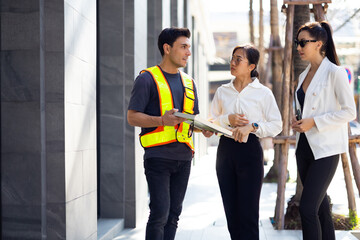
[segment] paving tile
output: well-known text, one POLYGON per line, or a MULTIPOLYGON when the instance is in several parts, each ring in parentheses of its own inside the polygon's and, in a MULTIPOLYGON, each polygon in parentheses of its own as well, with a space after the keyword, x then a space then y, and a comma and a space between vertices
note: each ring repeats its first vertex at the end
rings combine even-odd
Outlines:
MULTIPOLYGON (((192 170, 182 212, 179 223, 177 234, 175 240, 230 240, 230 236, 227 229, 225 216, 215 170, 215 164, 216 148, 210 147, 208 150, 208 155, 198 160, 192 170)), ((264 183, 262 189, 260 203, 260 219, 259 224, 260 240, 302 240, 302 234, 301 230, 275 230, 272 226, 270 219, 274 214, 276 200, 277 186, 275 183, 264 183)), ((328 192, 336 206, 335 212, 341 214, 346 214, 347 204, 346 191, 344 185, 344 181, 341 165, 340 164, 328 192), (341 194, 338 194, 340 190, 341 194)), ((293 149, 290 149, 289 156, 289 163, 290 181, 286 186, 286 191, 285 196, 287 202, 295 192, 296 184, 296 165, 295 163, 293 149)), ((139 228, 125 231, 115 240, 120 240, 124 239, 131 240, 143 240, 145 235, 145 223, 139 228)), ((360 239, 360 231, 336 231, 336 240, 353 240, 360 239)), ((265 166, 265 172, 269 170, 270 166, 265 166)), ((356 201, 359 207, 359 197, 357 196, 356 201)))

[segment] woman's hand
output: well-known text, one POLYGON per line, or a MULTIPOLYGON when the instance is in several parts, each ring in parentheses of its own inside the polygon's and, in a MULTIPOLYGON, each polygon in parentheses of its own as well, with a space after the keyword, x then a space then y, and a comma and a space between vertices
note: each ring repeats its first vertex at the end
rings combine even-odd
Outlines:
POLYGON ((214 133, 214 132, 203 130, 202 129, 202 134, 206 137, 208 138, 212 136, 214 133))
POLYGON ((292 129, 297 132, 303 133, 309 130, 313 127, 315 126, 315 122, 313 118, 307 118, 299 120, 298 121, 294 118, 293 117, 291 124, 292 129))
POLYGON ((230 114, 228 117, 230 124, 233 127, 239 127, 247 125, 249 122, 247 118, 246 118, 244 114, 230 114))
POLYGON ((232 135, 235 141, 242 142, 243 142, 243 138, 244 140, 254 129, 252 125, 248 124, 247 125, 239 127, 237 127, 232 130, 233 134, 232 135))

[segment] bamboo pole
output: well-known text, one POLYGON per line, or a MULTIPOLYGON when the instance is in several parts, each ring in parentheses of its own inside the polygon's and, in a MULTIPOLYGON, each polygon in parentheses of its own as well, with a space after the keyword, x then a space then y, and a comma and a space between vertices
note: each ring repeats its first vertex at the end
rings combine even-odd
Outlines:
MULTIPOLYGON (((295 135, 291 136, 277 136, 273 138, 273 144, 285 144, 285 142, 290 144, 294 144, 296 143, 296 139, 295 135)), ((349 136, 349 144, 353 144, 360 143, 360 135, 351 135, 353 136, 349 136)))
POLYGON ((264 50, 264 30, 263 11, 263 0, 259 0, 259 37, 258 46, 260 54, 259 64, 260 82, 264 84, 265 82, 265 78, 263 77, 264 73, 264 68, 265 70, 264 63, 264 59, 265 55, 264 50))
POLYGON ((249 22, 250 38, 250 42, 253 44, 255 44, 254 29, 254 22, 253 5, 253 0, 250 0, 249 5, 249 22))
MULTIPOLYGON (((290 128, 289 124, 290 120, 289 103, 290 88, 291 68, 292 52, 292 48, 294 9, 294 5, 289 5, 287 10, 286 35, 284 53, 284 66, 282 100, 282 105, 283 127, 282 136, 289 136, 290 128)), ((284 229, 284 218, 285 196, 285 192, 287 173, 288 155, 289 143, 285 142, 281 147, 280 166, 280 171, 278 181, 277 198, 276 202, 275 215, 276 229, 284 229)))
MULTIPOLYGON (((272 51, 269 51, 268 54, 268 59, 265 72, 264 77, 264 85, 270 88, 271 88, 270 83, 270 74, 272 62, 272 51)), ((270 39, 269 48, 272 47, 273 43, 273 39, 272 35, 270 35, 270 39)))
MULTIPOLYGON (((353 174, 357 188, 358 188, 359 194, 360 196, 360 167, 357 156, 356 151, 356 143, 354 142, 350 142, 349 140, 349 152, 351 164, 353 172, 353 174)), ((349 122, 348 124, 348 131, 350 137, 351 135, 351 130, 349 122)))
POLYGON ((344 154, 341 154, 341 158, 342 162, 343 170, 345 178, 345 182, 347 191, 348 199, 348 207, 351 214, 351 212, 356 213, 356 208, 355 197, 353 187, 350 170, 348 160, 347 154, 346 153, 342 153, 344 154))
POLYGON ((325 20, 325 16, 324 11, 322 4, 313 4, 313 10, 314 16, 316 21, 320 22, 325 20))
MULTIPOLYGON (((273 51, 272 54, 271 68, 272 78, 272 90, 274 94, 279 109, 281 108, 282 90, 282 76, 283 72, 282 67, 283 61, 282 56, 282 52, 278 51, 273 51)), ((278 5, 278 1, 276 0, 270 0, 271 7, 270 10, 270 14, 271 34, 273 39, 273 43, 270 47, 281 47, 281 42, 279 34, 279 28, 278 5)))
POLYGON ((360 196, 360 167, 357 156, 356 151, 356 143, 354 142, 350 142, 349 140, 349 152, 351 164, 356 185, 360 196))

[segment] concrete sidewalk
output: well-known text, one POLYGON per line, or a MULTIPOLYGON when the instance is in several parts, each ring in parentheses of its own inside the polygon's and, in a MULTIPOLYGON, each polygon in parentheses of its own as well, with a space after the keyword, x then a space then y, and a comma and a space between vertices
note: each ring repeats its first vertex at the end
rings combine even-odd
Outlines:
MULTIPOLYGON (((228 232, 221 198, 215 171, 215 165, 216 147, 210 147, 208 150, 208 155, 197 161, 192 169, 189 184, 184 203, 183 211, 180 217, 179 226, 175 240, 231 240, 228 232)), ((270 222, 269 218, 273 216, 275 207, 277 188, 276 183, 264 183, 262 190, 260 204, 260 240, 301 240, 302 236, 301 231, 293 230, 274 230, 270 222)), ((342 214, 347 214, 347 199, 341 164, 339 164, 338 170, 330 187, 328 192, 332 199, 334 212, 342 214)), ((290 181, 296 178, 296 166, 293 152, 290 150, 289 158, 290 183, 287 183, 285 197, 287 201, 295 192, 296 183, 290 181)), ((145 240, 144 228, 146 223, 144 222, 140 228, 134 229, 126 229, 120 233, 122 234, 114 239, 118 240, 145 240)), ((336 240, 354 240, 358 239, 349 231, 336 231, 336 240)), ((359 207, 359 199, 358 195, 356 201, 359 207)), ((270 166, 265 166, 266 173, 270 166)))

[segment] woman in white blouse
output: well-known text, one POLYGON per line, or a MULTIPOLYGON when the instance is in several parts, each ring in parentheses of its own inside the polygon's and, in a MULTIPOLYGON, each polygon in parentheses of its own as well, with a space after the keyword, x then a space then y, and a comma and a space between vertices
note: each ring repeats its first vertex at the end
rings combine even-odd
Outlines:
POLYGON ((217 155, 216 170, 226 216, 228 228, 232 240, 254 240, 259 239, 259 231, 258 227, 259 213, 259 201, 262 182, 264 172, 263 167, 263 152, 259 140, 260 137, 275 136, 281 132, 282 128, 282 122, 280 113, 274 97, 272 91, 261 84, 258 79, 258 74, 256 70, 259 59, 259 51, 254 47, 250 45, 236 46, 233 51, 230 63, 231 73, 235 78, 229 83, 223 85, 217 89, 211 107, 211 113, 213 121, 219 125, 233 130, 233 138, 221 136, 218 148, 217 155))
POLYGON ((302 224, 303 240, 335 240, 335 235, 330 208, 326 192, 329 185, 335 173, 338 164, 339 154, 346 152, 348 148, 348 127, 347 123, 356 117, 356 110, 352 91, 349 84, 347 74, 344 68, 340 66, 332 37, 331 28, 327 22, 313 22, 302 25, 298 31, 295 43, 301 59, 310 63, 304 72, 300 74, 296 95, 296 111, 300 114, 292 122, 292 127, 296 134, 296 157, 299 174, 304 187, 299 208, 302 224))

